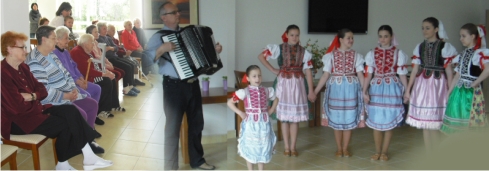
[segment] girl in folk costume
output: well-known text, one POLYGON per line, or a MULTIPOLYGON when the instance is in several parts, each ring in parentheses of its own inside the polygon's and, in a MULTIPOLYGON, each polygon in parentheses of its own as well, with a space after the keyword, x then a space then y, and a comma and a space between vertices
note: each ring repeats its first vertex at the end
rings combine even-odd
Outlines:
POLYGON ((272 72, 278 75, 276 82, 276 95, 279 101, 276 113, 277 118, 281 123, 282 121, 281 128, 283 135, 285 148, 284 155, 289 156, 297 156, 298 154, 296 147, 298 128, 298 122, 306 121, 311 118, 307 100, 314 101, 316 97, 312 91, 313 89, 313 83, 312 74, 310 68, 312 68, 312 54, 303 47, 299 45, 300 31, 298 26, 294 25, 289 25, 282 37, 284 43, 279 45, 271 44, 267 45, 266 49, 258 56, 259 60, 272 72), (280 69, 276 69, 267 61, 271 59, 278 59, 280 69), (306 72, 306 76, 304 76, 304 69, 306 72), (308 83, 304 83, 306 79, 308 83), (289 142, 289 136, 290 138, 290 145, 289 142))
POLYGON ((460 64, 455 69, 455 75, 454 79, 451 83, 448 91, 449 97, 447 107, 442 126, 441 131, 448 134, 475 128, 485 127, 487 123, 484 105, 484 98, 483 96, 481 82, 489 76, 489 51, 486 47, 485 37, 485 29, 482 25, 478 27, 471 23, 463 25, 460 31, 460 40, 466 49, 454 59, 454 63, 460 64))
POLYGON ((274 133, 272 125, 269 119, 269 115, 275 110, 278 102, 275 97, 275 93, 273 87, 262 87, 261 85, 262 77, 260 67, 253 65, 247 68, 243 82, 248 82, 251 84, 244 89, 237 90, 234 94, 232 98, 228 100, 228 106, 243 119, 241 123, 241 128, 238 140, 238 154, 245 159, 249 170, 253 170, 253 164, 258 164, 259 171, 264 169, 264 163, 270 162, 276 141, 276 137, 274 133), (240 110, 234 105, 240 100, 244 100, 245 111, 240 110), (267 107, 268 100, 275 100, 271 108, 267 107))
POLYGON ((405 66, 408 58, 404 52, 396 47, 398 44, 394 37, 392 29, 389 25, 382 25, 378 30, 379 45, 373 50, 367 53, 365 58, 367 67, 364 73, 368 73, 365 80, 363 90, 363 95, 367 114, 366 125, 373 129, 376 152, 371 158, 371 160, 379 160, 388 161, 387 153, 392 133, 392 129, 402 122, 404 113, 403 98, 403 91, 407 84, 407 79, 406 74, 409 72, 405 66))
POLYGON ((351 30, 347 29, 341 29, 335 37, 326 53, 322 59, 324 66, 324 73, 319 82, 315 90, 316 95, 326 83, 323 106, 325 113, 323 116, 323 125, 328 126, 334 129, 335 138, 337 146, 337 151, 335 155, 338 157, 350 157, 351 155, 348 150, 348 146, 351 136, 351 130, 359 126, 364 108, 363 109, 362 86, 364 79, 363 71, 364 69, 364 61, 363 56, 352 49, 353 43, 353 34, 351 30))
POLYGON ((448 84, 452 79, 452 72, 451 61, 457 54, 456 49, 450 44, 443 41, 448 39, 442 23, 435 18, 430 17, 423 20, 422 29, 425 40, 414 48, 412 60, 413 68, 407 89, 404 96, 404 102, 410 101, 409 111, 407 116, 406 123, 412 126, 423 130, 425 146, 429 151, 439 140, 439 130, 442 124, 442 118, 445 112, 448 96, 448 84))

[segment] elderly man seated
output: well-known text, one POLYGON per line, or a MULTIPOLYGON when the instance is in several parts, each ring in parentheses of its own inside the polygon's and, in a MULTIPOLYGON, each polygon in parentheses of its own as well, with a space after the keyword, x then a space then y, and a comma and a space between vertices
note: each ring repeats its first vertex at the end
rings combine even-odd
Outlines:
MULTIPOLYGON (((50 138, 57 138, 56 145, 55 143, 58 160, 55 170, 75 170, 68 162, 69 159, 83 152, 83 162, 85 170, 91 170, 111 166, 113 162, 102 159, 93 153, 90 143, 96 136, 95 131, 91 128, 83 118, 76 106, 68 104, 60 105, 54 105, 42 102, 50 96, 44 84, 39 82, 30 71, 29 66, 23 62, 26 58, 27 48, 25 44, 27 36, 21 33, 9 31, 1 35, 1 52, 5 59, 1 61, 1 96, 2 100, 1 107, 1 133, 3 138, 10 139, 10 135, 40 134, 50 138)), ((48 37, 36 35, 43 41, 38 43, 54 45, 55 38, 54 33, 48 37)), ((51 56, 49 50, 44 48, 40 51, 36 50, 36 52, 44 56, 51 56)), ((73 100, 73 93, 67 92, 68 99, 73 100)), ((41 26, 41 30, 45 27, 50 26, 41 26)))

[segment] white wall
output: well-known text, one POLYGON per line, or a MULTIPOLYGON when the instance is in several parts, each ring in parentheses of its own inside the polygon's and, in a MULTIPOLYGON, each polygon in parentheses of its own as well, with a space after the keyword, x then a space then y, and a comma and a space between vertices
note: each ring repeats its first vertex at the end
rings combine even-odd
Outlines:
POLYGON ((1 9, 2 16, 1 20, 2 30, 1 29, 2 34, 7 31, 14 31, 23 33, 27 35, 28 36, 30 35, 29 16, 29 12, 28 7, 30 7, 30 5, 27 0, 11 1, 6 1, 2 0, 1 9))
MULTIPOLYGON (((368 34, 356 34, 353 49, 364 55, 371 49, 376 46, 377 38, 377 30, 380 25, 387 24, 391 25, 402 49, 410 55, 416 44, 422 41, 421 26, 422 20, 427 17, 433 16, 441 20, 444 24, 450 39, 448 42, 454 44, 460 51, 462 47, 458 40, 458 32, 460 27, 467 22, 472 22, 477 23, 481 22, 482 11, 481 6, 489 1, 437 0, 432 0, 428 1, 424 0, 369 0, 369 9, 368 34)), ((308 1, 304 0, 300 1, 294 0, 269 0, 265 1, 257 0, 248 0, 246 1, 237 1, 236 10, 237 35, 236 42, 236 68, 243 71, 250 65, 255 64, 259 64, 263 67, 257 59, 257 55, 261 52, 265 45, 272 43, 276 44, 281 42, 280 36, 289 24, 297 24, 301 29, 301 42, 305 43, 309 39, 315 40, 318 39, 321 46, 327 46, 333 38, 335 34, 307 34, 307 19, 308 1)), ((264 80, 269 81, 273 80, 275 76, 270 72, 266 71, 264 74, 264 80)), ((276 61, 272 61, 273 66, 277 66, 276 61)))
MULTIPOLYGON (((37 3, 39 7, 39 12, 41 13, 42 17, 46 17, 49 21, 52 21, 56 16, 55 14, 60 4, 56 3, 56 0, 37 0, 37 3)), ((76 4, 71 4, 75 10, 76 7, 76 4)), ((30 10, 30 5, 29 3, 28 10, 30 10)), ((26 1, 28 0, 24 0, 26 1)))

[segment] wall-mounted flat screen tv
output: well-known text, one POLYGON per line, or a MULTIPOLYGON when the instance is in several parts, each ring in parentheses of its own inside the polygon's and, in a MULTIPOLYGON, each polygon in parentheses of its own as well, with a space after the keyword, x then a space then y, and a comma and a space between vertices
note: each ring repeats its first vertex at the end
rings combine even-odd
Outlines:
POLYGON ((339 29, 347 28, 351 30, 355 33, 367 33, 368 23, 368 0, 309 0, 308 9, 308 33, 337 33, 339 29))

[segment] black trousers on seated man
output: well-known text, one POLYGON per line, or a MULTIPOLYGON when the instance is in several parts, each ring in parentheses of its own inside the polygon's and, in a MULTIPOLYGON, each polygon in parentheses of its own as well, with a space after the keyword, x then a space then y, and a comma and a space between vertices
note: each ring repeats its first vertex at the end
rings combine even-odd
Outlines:
POLYGON ((191 167, 198 167, 205 163, 203 148, 201 142, 204 123, 201 92, 198 79, 190 83, 186 81, 182 81, 165 76, 163 82, 164 110, 166 117, 164 148, 164 170, 174 170, 178 169, 178 155, 180 130, 183 116, 186 112, 188 125, 188 144, 190 164, 191 167))

